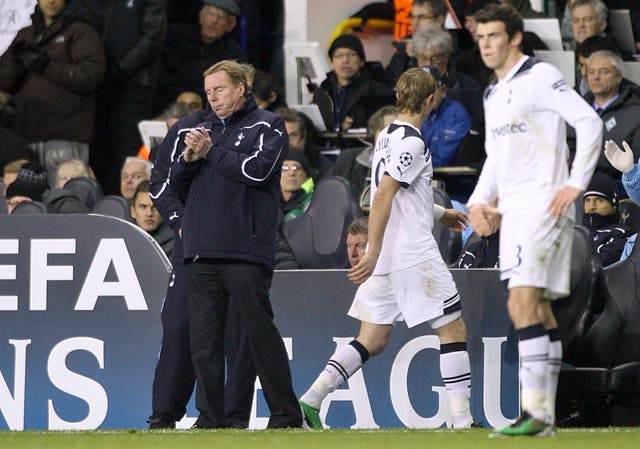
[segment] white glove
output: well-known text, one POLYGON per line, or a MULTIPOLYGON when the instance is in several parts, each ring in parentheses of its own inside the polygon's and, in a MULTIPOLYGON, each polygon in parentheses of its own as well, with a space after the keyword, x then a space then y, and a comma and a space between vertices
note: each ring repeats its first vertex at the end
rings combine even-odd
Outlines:
POLYGON ((624 140, 623 143, 624 151, 612 140, 605 141, 605 148, 604 152, 607 159, 613 167, 622 172, 625 173, 629 172, 634 166, 634 158, 633 153, 629 145, 624 140))

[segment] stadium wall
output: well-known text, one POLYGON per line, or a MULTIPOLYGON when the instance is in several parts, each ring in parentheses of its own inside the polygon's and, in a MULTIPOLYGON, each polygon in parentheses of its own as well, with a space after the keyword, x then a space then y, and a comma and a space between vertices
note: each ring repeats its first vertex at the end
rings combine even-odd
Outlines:
MULTIPOLYGON (((156 243, 136 227, 122 220, 90 215, 25 215, 0 217, 0 429, 93 429, 146 428, 145 420, 151 411, 151 385, 161 336, 160 311, 171 267, 156 243)), ((427 325, 409 329, 399 322, 384 354, 374 358, 342 388, 329 395, 321 411, 327 426, 347 428, 385 428, 392 427, 433 428, 445 425, 448 412, 446 393, 440 380, 438 340, 427 325)), ((272 302, 279 327, 289 353, 296 394, 305 392, 336 347, 347 344, 358 331, 358 322, 345 316, 356 288, 346 279, 345 270, 276 272, 272 288, 272 302)), ((505 310, 503 292, 496 270, 452 270, 462 295, 463 311, 468 329, 473 382, 472 411, 477 420, 498 427, 517 415, 517 344, 505 310)), ((269 414, 257 382, 250 427, 264 428, 269 414)), ((198 414, 192 402, 178 427, 189 427, 198 414)))

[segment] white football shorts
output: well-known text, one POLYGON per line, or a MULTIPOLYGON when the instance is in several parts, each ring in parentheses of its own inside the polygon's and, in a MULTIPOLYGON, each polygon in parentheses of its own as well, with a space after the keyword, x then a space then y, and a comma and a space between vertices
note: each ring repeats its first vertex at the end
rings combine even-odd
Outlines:
POLYGON ((382 275, 375 275, 366 280, 358 289, 348 315, 361 321, 376 324, 392 324, 396 321, 405 320, 408 327, 413 327, 424 322, 428 322, 432 328, 436 329, 449 323, 461 316, 460 303, 460 297, 452 276, 441 258, 434 258, 405 269, 382 275))
POLYGON ((540 214, 532 214, 519 212, 508 213, 503 216, 501 224, 499 256, 500 260, 501 280, 509 279, 508 287, 535 287, 543 289, 542 297, 548 299, 555 299, 569 295, 570 288, 571 256, 573 241, 573 221, 566 217, 555 218, 545 212, 541 219, 540 214))

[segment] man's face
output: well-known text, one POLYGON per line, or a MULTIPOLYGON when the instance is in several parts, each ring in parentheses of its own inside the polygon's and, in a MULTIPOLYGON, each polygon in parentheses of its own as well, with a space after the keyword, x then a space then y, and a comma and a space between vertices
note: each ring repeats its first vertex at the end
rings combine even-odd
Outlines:
POLYGON ((584 200, 584 214, 597 214, 603 216, 611 215, 615 210, 613 204, 606 199, 599 196, 593 195, 588 195, 584 200))
POLYGON ((498 72, 504 69, 513 51, 518 48, 519 42, 516 35, 510 40, 505 28, 505 24, 499 20, 494 22, 480 23, 477 26, 477 30, 478 44, 484 64, 489 68, 498 72))
POLYGON ((66 0, 38 0, 39 5, 45 19, 54 19, 61 15, 65 8, 66 4, 66 0))
POLYGON ((425 4, 423 5, 413 5, 410 17, 412 21, 412 29, 414 34, 422 29, 426 26, 430 24, 435 24, 442 25, 444 22, 444 17, 440 16, 434 16, 433 11, 430 5, 425 4))
POLYGON ((578 64, 579 70, 583 79, 586 81, 586 62, 587 58, 586 57, 582 55, 578 55, 578 64))
POLYGON ((606 20, 603 24, 599 22, 594 9, 591 4, 576 6, 572 12, 572 29, 574 38, 577 43, 581 43, 589 37, 597 35, 603 32, 606 27, 606 20))
POLYGON ((366 249, 368 241, 368 234, 361 233, 359 234, 354 234, 348 233, 346 241, 347 247, 348 256, 350 265, 353 266, 357 265, 366 252, 366 249))
POLYGON ((189 91, 183 91, 176 99, 176 103, 182 103, 191 106, 195 106, 199 109, 203 109, 203 102, 201 97, 197 93, 189 91))
POLYGON ((473 41, 475 42, 477 41, 477 37, 476 32, 477 24, 474 16, 466 16, 465 19, 464 27, 465 27, 472 37, 473 41))
POLYGON ((202 39, 206 43, 210 43, 233 30, 236 24, 236 19, 234 15, 214 6, 206 4, 201 10, 199 16, 199 21, 202 39))
POLYGON ((121 175, 121 194, 126 200, 131 200, 139 183, 149 179, 147 173, 145 165, 138 162, 128 162, 123 168, 121 175))
POLYGON ((229 117, 236 111, 240 109, 245 100, 245 87, 243 84, 237 85, 233 84, 228 74, 224 71, 219 71, 206 76, 204 80, 204 88, 209 104, 216 115, 223 120, 229 117))
POLYGON ((8 210, 8 214, 11 214, 15 208, 16 207, 20 204, 24 202, 32 201, 32 199, 28 197, 18 195, 6 200, 8 210))
POLYGON ((357 52, 349 48, 339 47, 335 49, 331 61, 332 68, 335 72, 340 84, 347 84, 357 77, 361 69, 364 65, 364 61, 360 57, 357 52))
POLYGON ((289 148, 304 149, 306 144, 306 136, 304 136, 300 128, 300 124, 297 122, 284 121, 289 138, 289 148))
POLYGON ((288 194, 293 193, 300 189, 302 184, 309 178, 301 163, 291 160, 285 160, 283 163, 281 175, 281 189, 283 194, 288 194))
POLYGON ((618 92, 619 87, 622 77, 614 68, 609 58, 603 57, 594 57, 586 68, 586 80, 590 90, 595 96, 606 97, 610 97, 614 95, 618 92))
POLYGON ((448 58, 446 54, 438 51, 434 49, 428 49, 424 50, 416 55, 417 62, 419 67, 431 66, 437 69, 439 74, 443 76, 447 73, 448 67, 448 58))
POLYGON ((163 220, 162 216, 160 215, 147 192, 139 192, 131 206, 131 214, 138 226, 145 231, 149 233, 153 232, 162 224, 163 220))

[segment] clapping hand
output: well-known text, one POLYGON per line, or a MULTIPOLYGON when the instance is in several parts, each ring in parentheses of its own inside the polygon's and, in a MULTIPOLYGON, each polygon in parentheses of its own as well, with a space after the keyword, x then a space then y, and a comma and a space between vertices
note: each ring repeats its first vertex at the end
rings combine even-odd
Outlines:
POLYGON ((605 148, 604 152, 607 159, 614 168, 624 173, 628 172, 633 168, 634 162, 634 158, 632 150, 625 140, 623 143, 624 151, 612 140, 605 141, 605 148))
POLYGON ((186 133, 185 140, 186 147, 183 154, 184 160, 188 162, 192 162, 204 158, 207 154, 213 145, 209 134, 207 130, 203 128, 197 128, 186 133))

